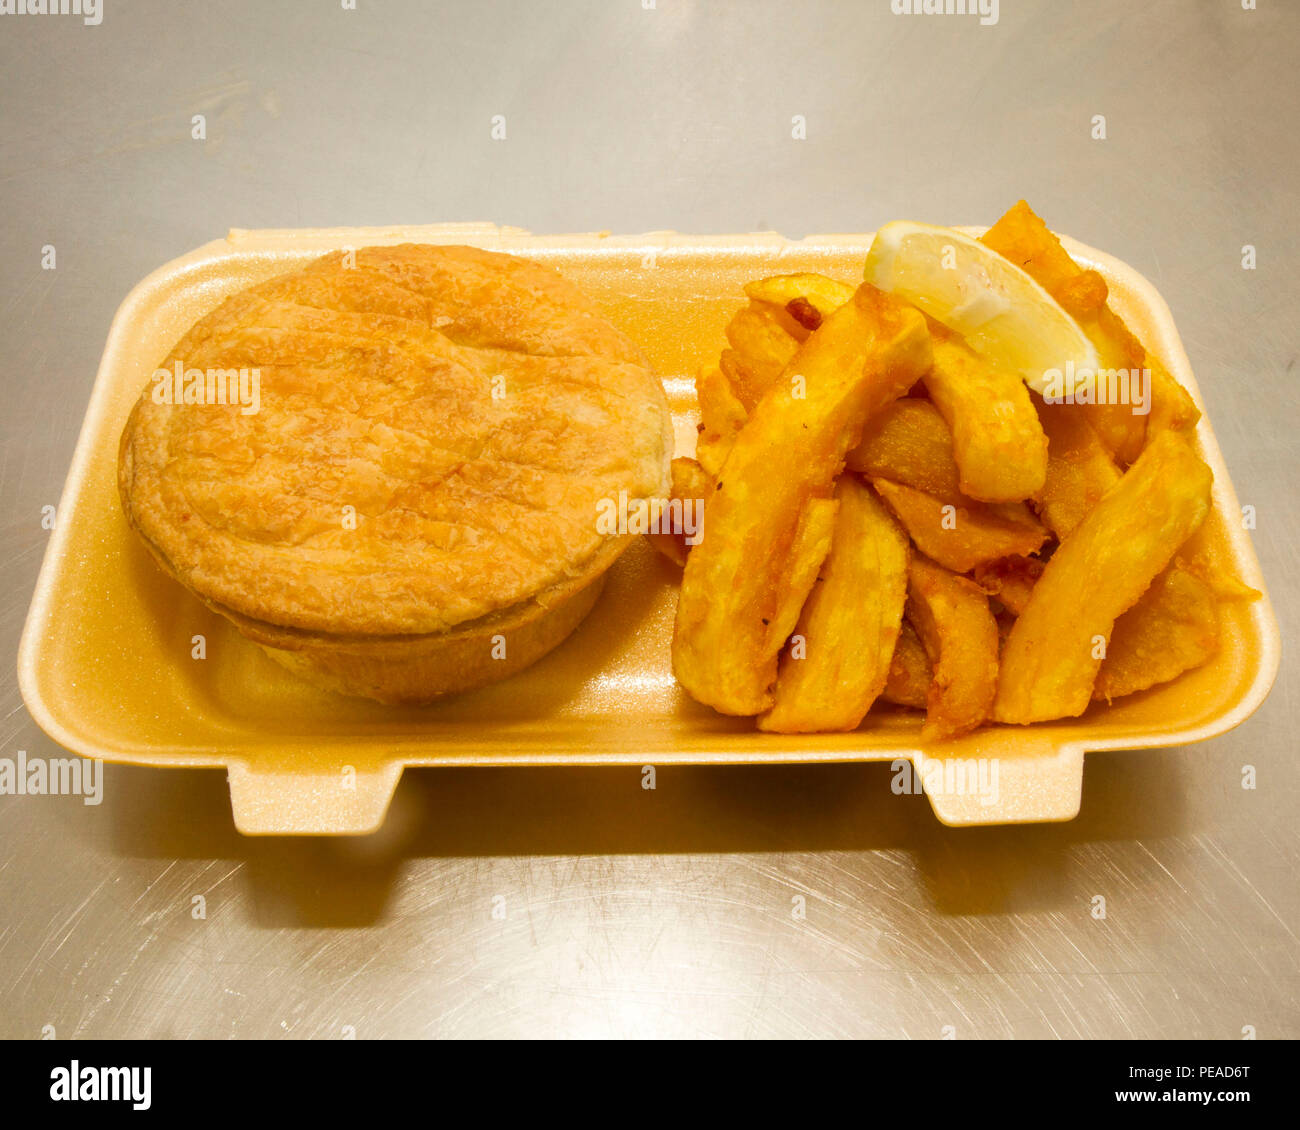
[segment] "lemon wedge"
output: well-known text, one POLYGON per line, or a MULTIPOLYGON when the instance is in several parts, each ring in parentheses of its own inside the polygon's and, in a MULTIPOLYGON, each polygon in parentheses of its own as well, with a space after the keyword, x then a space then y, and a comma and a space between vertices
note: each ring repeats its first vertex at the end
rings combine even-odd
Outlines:
POLYGON ((1059 387, 1062 375, 1068 373, 1076 388, 1091 382, 1100 363, 1095 348, 1077 322, 1027 272, 978 241, 954 229, 899 220, 879 228, 868 254, 864 272, 866 282, 908 301, 967 340, 971 347, 999 366, 1020 372, 1029 387, 1042 394, 1059 387))

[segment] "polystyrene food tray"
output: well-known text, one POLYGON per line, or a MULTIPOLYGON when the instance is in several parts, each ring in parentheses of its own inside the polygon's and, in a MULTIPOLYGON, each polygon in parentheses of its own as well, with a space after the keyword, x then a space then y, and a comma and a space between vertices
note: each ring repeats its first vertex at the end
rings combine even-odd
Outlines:
MULTIPOLYGON (((724 324, 743 300, 743 282, 763 275, 809 270, 856 282, 872 235, 813 236, 793 242, 772 234, 689 237, 664 232, 631 237, 547 236, 476 224, 366 229, 235 231, 155 271, 130 293, 113 321, 22 639, 18 677, 35 721, 57 742, 81 755, 150 766, 227 768, 236 827, 249 834, 358 834, 380 826, 404 766, 762 763, 907 759, 936 788, 928 794, 940 820, 957 825, 1066 820, 1078 813, 1085 751, 1167 746, 1211 738, 1239 724, 1263 702, 1277 670, 1280 644, 1269 598, 1223 605, 1223 645, 1213 662, 1166 685, 1071 719, 1025 727, 988 727, 951 743, 920 743, 920 714, 877 708, 854 733, 788 736, 757 733, 751 720, 723 717, 689 699, 673 680, 669 656, 678 572, 642 542, 614 566, 597 607, 569 640, 535 666, 496 686, 421 708, 396 708, 319 692, 285 671, 157 568, 124 519, 115 489, 118 440, 130 409, 152 373, 189 325, 233 292, 340 247, 406 242, 466 243, 527 256, 557 267, 594 298, 614 323, 641 345, 665 380, 681 455, 693 450, 697 412, 692 378, 701 362, 718 356, 724 324), (195 636, 204 636, 206 658, 193 658, 195 636)), ((1148 281, 1121 262, 1066 239, 1071 255, 1105 276, 1118 311, 1204 408, 1167 306, 1148 281)), ((1209 421, 1201 417, 1198 448, 1215 473, 1213 509, 1195 548, 1261 591, 1264 583, 1209 421)))

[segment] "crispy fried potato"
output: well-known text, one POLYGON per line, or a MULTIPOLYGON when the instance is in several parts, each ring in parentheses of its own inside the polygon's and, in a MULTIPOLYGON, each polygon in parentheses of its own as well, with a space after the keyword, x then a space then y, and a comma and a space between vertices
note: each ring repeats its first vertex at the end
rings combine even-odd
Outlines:
POLYGON ((1066 277, 1057 287, 1054 296, 1059 304, 1078 321, 1097 317, 1102 308, 1106 306, 1108 298, 1108 287, 1101 275, 1094 270, 1089 269, 1071 277, 1066 277))
POLYGON ((983 504, 962 498, 937 497, 882 478, 872 478, 872 484, 907 530, 918 549, 937 562, 958 573, 968 572, 980 565, 1013 555, 1028 555, 1037 551, 1048 537, 1048 532, 1022 503, 983 504))
POLYGON ((928 694, 932 681, 932 671, 929 658, 915 630, 908 621, 904 618, 892 657, 885 687, 880 695, 882 699, 892 704, 921 709, 926 707, 928 694))
MULTIPOLYGON (((818 578, 818 574, 832 543, 836 505, 833 499, 812 499, 800 519, 791 548, 789 575, 776 588, 776 604, 768 625, 768 636, 776 650, 795 627, 800 611, 818 578)), ((700 529, 704 500, 714 489, 714 480, 692 459, 675 459, 673 463, 673 499, 682 498, 684 508, 688 502, 697 507, 690 511, 683 510, 695 524, 695 532, 686 529, 648 535, 654 547, 675 564, 684 566, 700 529)))
POLYGON ((1172 430, 1187 433, 1194 428, 1200 417, 1200 411, 1185 388, 1172 376, 1155 355, 1146 352, 1146 363, 1151 375, 1151 406, 1147 429, 1148 441, 1161 431, 1172 430))
POLYGON ((729 346, 696 380, 701 413, 695 460, 674 459, 672 496, 700 515, 709 506, 709 533, 691 552, 684 533, 651 535, 658 549, 685 566, 673 642, 673 671, 688 694, 723 713, 758 716, 758 728, 780 734, 852 730, 877 699, 927 710, 923 739, 950 740, 988 721, 1024 723, 1078 715, 1089 706, 1165 682, 1211 658, 1219 644, 1218 601, 1260 596, 1210 561, 1195 533, 1208 511, 1212 475, 1188 442, 1200 413, 1189 395, 1112 310, 1105 277, 1075 261, 1022 200, 985 233, 985 244, 1027 270, 1081 326, 1098 351, 1097 403, 1049 404, 967 347, 963 339, 870 285, 857 289, 812 273, 772 276, 746 284, 747 305, 725 327, 729 346), (1132 372, 1150 380, 1135 384, 1117 385, 1132 372), (1150 400, 1130 401, 1145 386, 1150 400))
POLYGON ((1093 690, 1092 699, 1106 702, 1168 681, 1208 661, 1220 646, 1217 608, 1213 592, 1205 582, 1175 563, 1166 568, 1132 607, 1118 617, 1093 690))
POLYGON ((927 692, 927 714, 921 737, 927 741, 954 738, 977 727, 989 716, 998 680, 998 630, 985 593, 976 584, 915 553, 910 563, 907 617, 915 628, 933 667, 933 680, 927 692))
POLYGON ((1262 592, 1248 585, 1216 563, 1212 556, 1202 550, 1194 553, 1187 553, 1198 539, 1190 539, 1174 562, 1182 569, 1196 576, 1208 586, 1218 601, 1228 602, 1241 600, 1252 601, 1262 598, 1262 592))
MULTIPOLYGON (((1190 395, 1173 377, 1154 354, 1148 351, 1122 320, 1106 304, 1096 314, 1097 330, 1112 352, 1108 354, 1099 346, 1103 367, 1125 368, 1148 371, 1150 380, 1149 399, 1146 409, 1145 441, 1149 442, 1161 430, 1191 431, 1199 419, 1200 413, 1190 395)), ((1114 405, 1114 412, 1132 412, 1132 405, 1114 405)), ((1116 448, 1116 454, 1123 461, 1129 462, 1127 450, 1116 448)), ((1099 374, 1099 379, 1110 379, 1105 372, 1099 374)), ((1099 405, 1090 410, 1095 413, 1102 411, 1099 405)), ((1127 428, 1125 424, 1111 425, 1127 428)), ((1104 425, 1097 425, 1104 433, 1104 425)))
POLYGON ((973 570, 973 579, 986 593, 997 600, 1014 616, 1018 616, 1027 605, 1034 586, 1044 569, 1045 563, 1037 557, 1011 556, 978 566, 973 570))
POLYGON ((846 467, 872 478, 881 477, 942 498, 960 494, 960 475, 953 452, 953 439, 947 423, 929 400, 904 398, 895 401, 868 422, 861 442, 847 456, 846 467))
POLYGON ((745 293, 753 301, 765 304, 782 313, 790 320, 783 323, 790 332, 801 341, 818 328, 823 320, 852 297, 853 287, 819 274, 801 273, 766 278, 745 284, 745 293))
POLYGON ((1149 416, 1124 403, 1077 405, 1116 459, 1125 464, 1134 461, 1146 441, 1162 430, 1188 430, 1200 415, 1190 397, 1109 307, 1103 279, 1075 263, 1045 224, 1022 199, 985 233, 981 241, 1024 269, 1071 313, 1097 348, 1102 369, 1149 369, 1151 373, 1151 399, 1149 416))
POLYGON ((1133 605, 1209 512, 1212 474, 1185 439, 1173 431, 1159 434, 1118 482, 1055 551, 1005 644, 994 716, 1000 722, 1025 723, 1079 715, 1088 706, 1102 656, 1099 643, 1110 640, 1116 619, 1133 605))
POLYGON ((681 503, 682 523, 674 523, 674 530, 647 534, 653 547, 675 564, 684 566, 692 545, 700 539, 704 502, 713 491, 713 480, 694 458, 679 457, 672 460, 669 508, 671 514, 674 503, 681 503))
POLYGON ((857 444, 865 420, 912 385, 931 364, 930 336, 920 313, 865 283, 809 337, 752 412, 722 467, 707 509, 706 535, 688 558, 679 599, 673 647, 673 668, 680 683, 694 698, 727 714, 759 714, 770 707, 782 639, 773 639, 772 621, 786 606, 798 527, 812 499, 828 497, 849 447, 857 444))
POLYGON ((779 378, 800 344, 771 310, 752 302, 735 314, 724 331, 732 349, 723 353, 720 365, 729 380, 734 394, 747 411, 752 411, 767 389, 779 378))
MULTIPOLYGON (((983 243, 1018 265, 1054 297, 1058 294, 1067 292, 1067 287, 1085 272, 1069 255, 1056 237, 1023 199, 1010 208, 980 239, 983 243)), ((1077 313, 1066 306, 1068 312, 1077 313)))
POLYGON ((705 366, 697 377, 696 390, 700 408, 701 422, 697 441, 696 458, 705 472, 712 476, 716 475, 747 418, 747 412, 732 390, 730 382, 717 366, 705 366))
POLYGON ((958 337, 932 322, 934 365, 923 380, 933 402, 952 430, 954 457, 960 472, 960 493, 984 502, 1013 502, 1035 496, 1042 490, 1046 476, 1048 444, 1028 389, 1018 372, 999 369, 975 353, 958 337))
POLYGON ((801 611, 812 591, 832 544, 838 504, 834 498, 815 497, 810 499, 799 518, 790 550, 788 573, 775 579, 773 610, 766 623, 762 646, 765 652, 778 653, 795 628, 801 611))
POLYGON ((1039 416, 1049 441, 1047 476, 1038 507, 1041 518, 1057 537, 1063 539, 1078 526, 1105 493, 1119 481, 1121 473, 1110 453, 1077 405, 1039 403, 1039 416))
POLYGON ((753 405, 761 395, 761 389, 765 387, 762 379, 746 367, 737 351, 733 349, 727 348, 721 352, 718 363, 720 369, 727 379, 732 390, 747 411, 751 410, 753 405))
POLYGON ((1104 304, 1094 317, 1080 322, 1097 349, 1100 365, 1095 379, 1097 388, 1107 388, 1106 402, 1074 405, 1082 411, 1119 462, 1128 465, 1138 456, 1146 441, 1150 407, 1131 403, 1141 391, 1141 385, 1133 387, 1133 379, 1146 368, 1146 352, 1140 341, 1130 332, 1125 323, 1104 304), (1126 404, 1120 382, 1122 370, 1128 370, 1130 385, 1126 404))
POLYGON ((852 476, 841 476, 835 489, 838 508, 831 547, 818 582, 802 609, 795 632, 798 648, 789 650, 780 664, 773 707, 758 719, 758 729, 779 734, 855 730, 885 685, 900 626, 907 589, 908 539, 870 489, 852 476))

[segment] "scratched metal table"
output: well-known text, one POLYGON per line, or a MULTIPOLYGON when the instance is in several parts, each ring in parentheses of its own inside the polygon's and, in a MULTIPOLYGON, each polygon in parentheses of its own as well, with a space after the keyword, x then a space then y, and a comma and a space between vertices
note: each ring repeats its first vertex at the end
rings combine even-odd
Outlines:
MULTIPOLYGON (((1289 649, 1295 641, 1297 240, 1293 220, 1300 7, 1228 1, 1066 4, 1003 0, 996 25, 968 16, 894 16, 887 0, 689 4, 685 0, 448 4, 164 4, 107 0, 97 27, 72 16, 0 16, 0 352, 3 386, 1 649, 12 659, 45 543, 41 508, 57 501, 109 321, 120 299, 149 270, 230 228, 489 220, 539 231, 866 231, 891 218, 987 223, 1024 195, 1058 228, 1127 260, 1154 280, 1174 310, 1242 501, 1257 508, 1256 541, 1289 649), (506 140, 491 138, 493 115, 505 116, 506 140), (1242 270, 1244 245, 1256 247, 1257 269, 1242 270)), ((1080 818, 1066 825, 955 831, 937 824, 924 798, 891 795, 888 766, 662 770, 651 793, 633 769, 408 772, 384 832, 358 841, 246 840, 234 833, 221 773, 108 768, 102 805, 70 797, 0 797, 0 1036, 494 1036, 1243 1037, 1300 1036, 1297 678, 1286 662, 1269 703, 1236 733, 1193 748, 1089 757, 1080 818)), ((0 677, 0 757, 59 755, 26 714, 9 661, 0 677)))

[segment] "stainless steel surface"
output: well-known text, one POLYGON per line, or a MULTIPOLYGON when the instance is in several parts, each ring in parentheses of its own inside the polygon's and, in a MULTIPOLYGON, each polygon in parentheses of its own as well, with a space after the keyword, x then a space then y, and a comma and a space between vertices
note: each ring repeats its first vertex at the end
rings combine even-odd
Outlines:
MULTIPOLYGON (((1295 641, 1296 231, 1291 212, 1300 153, 1293 120, 1300 9, 1274 0, 1087 4, 1003 0, 995 27, 971 17, 895 16, 880 2, 686 4, 679 0, 472 4, 151 4, 108 1, 98 28, 69 17, 0 16, 0 58, 8 94, 0 115, 0 354, 4 358, 0 647, 12 659, 45 542, 41 507, 56 504, 110 316, 148 270, 230 228, 490 219, 536 230, 855 231, 898 217, 985 224, 1023 195, 1058 227, 1143 269, 1172 306, 1242 502, 1256 508, 1256 541, 1289 651, 1295 641), (191 115, 206 114, 207 140, 191 139, 191 115), (1257 248, 1257 270, 1241 269, 1243 244, 1257 248), (58 269, 42 270, 43 245, 55 245, 58 269), (1095 114, 1106 115, 1107 140, 1090 137, 1095 114), (806 117, 807 140, 791 138, 793 116, 806 117), (506 115, 507 138, 490 137, 495 114, 506 115)), ((408 771, 384 832, 362 840, 247 840, 234 833, 221 774, 108 767, 101 806, 73 797, 0 797, 0 1036, 120 1036, 843 1035, 958 1038, 1055 1036, 1294 1037, 1300 1034, 1300 924, 1296 678, 1286 658, 1271 700, 1239 731, 1197 747, 1088 757, 1081 817, 1066 825, 956 831, 937 825, 924 798, 893 796, 887 766, 661 769, 653 792, 633 769, 408 771)), ((0 677, 0 757, 60 755, 25 714, 10 663, 0 677)))

